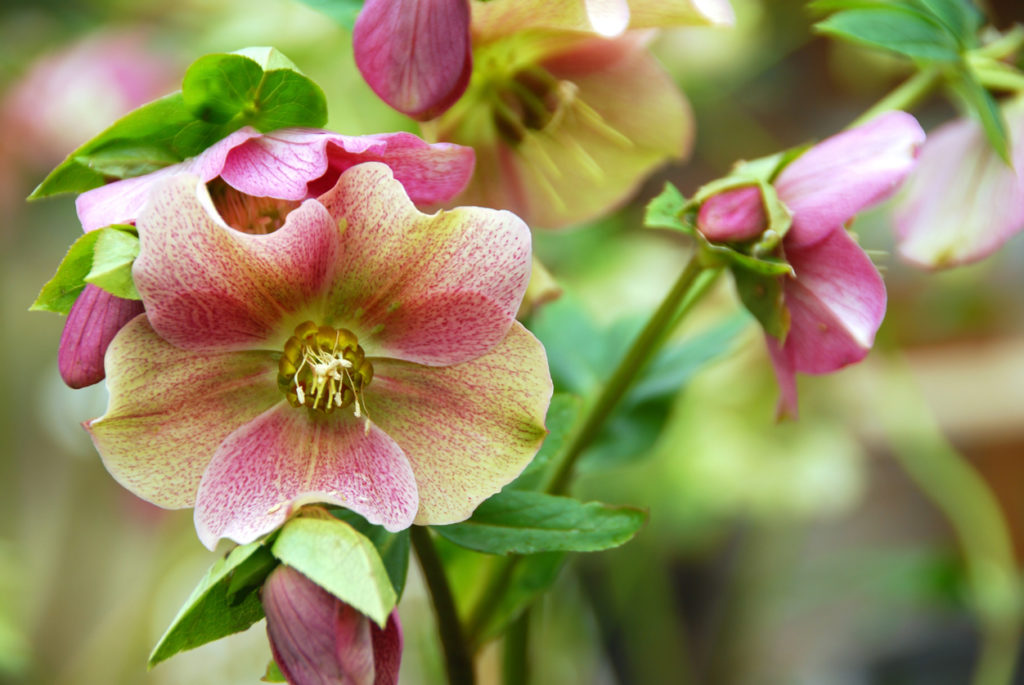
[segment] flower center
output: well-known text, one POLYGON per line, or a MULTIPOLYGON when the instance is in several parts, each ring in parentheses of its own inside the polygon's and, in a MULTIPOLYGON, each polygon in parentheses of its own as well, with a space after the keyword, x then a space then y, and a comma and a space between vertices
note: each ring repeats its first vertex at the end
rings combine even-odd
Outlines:
POLYGON ((529 67, 518 72, 494 90, 493 113, 495 128, 507 144, 515 146, 522 142, 528 132, 542 130, 549 124, 561 105, 560 82, 544 69, 539 67, 529 67))
POLYGON ((355 417, 367 414, 362 394, 372 380, 373 369, 355 335, 346 329, 335 329, 325 325, 317 326, 313 321, 306 321, 295 328, 294 335, 287 340, 279 364, 278 385, 293 407, 305 407, 315 413, 329 414, 336 409, 353 405, 355 417))
POLYGON ((245 194, 230 186, 219 177, 207 184, 214 205, 223 220, 231 227, 248 234, 268 234, 274 232, 284 224, 288 213, 299 206, 300 202, 267 197, 258 197, 245 194))

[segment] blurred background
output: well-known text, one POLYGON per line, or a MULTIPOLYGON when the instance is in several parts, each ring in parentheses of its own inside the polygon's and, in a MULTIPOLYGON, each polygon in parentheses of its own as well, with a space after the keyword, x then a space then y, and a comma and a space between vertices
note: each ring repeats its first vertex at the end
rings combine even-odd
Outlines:
MULTIPOLYGON (((634 439, 601 445, 584 461, 579 496, 649 508, 650 523, 637 539, 615 551, 572 558, 530 616, 535 683, 763 685, 778 683, 835 685, 1001 683, 1020 646, 1020 566, 1024 533, 1024 242, 1019 238, 981 264, 940 274, 916 271, 895 260, 887 206, 859 219, 855 229, 886 275, 890 307, 875 350, 863 364, 826 378, 801 378, 801 420, 775 424, 776 387, 757 327, 743 315, 725 278, 671 343, 709 362, 632 415, 634 439)), ((105 388, 69 391, 57 375, 56 354, 63 318, 26 310, 80 230, 70 196, 28 205, 22 200, 55 164, 123 112, 177 88, 186 65, 203 54, 274 44, 326 90, 332 129, 351 134, 416 128, 378 102, 354 70, 348 33, 298 0, 44 1, 0 5, 0 356, 6 367, 0 377, 0 683, 256 683, 270 658, 262 626, 171 659, 147 673, 145 657, 215 556, 198 544, 189 511, 164 512, 134 498, 108 476, 79 423, 104 412, 105 388)), ((794 0, 733 0, 738 22, 733 30, 681 29, 662 32, 653 49, 692 101, 697 125, 696 147, 689 161, 665 168, 643 186, 633 203, 596 225, 536 236, 536 250, 567 293, 533 321, 555 358, 568 344, 553 321, 572 315, 601 335, 635 329, 636 314, 654 307, 685 262, 688 246, 681 237, 641 228, 642 206, 670 179, 686 194, 728 170, 733 162, 820 138, 841 129, 909 73, 903 63, 813 35, 807 7, 794 0)), ((441 683, 441 665, 427 596, 414 576, 400 608, 407 638, 402 683, 441 683)), ((927 130, 956 114, 952 106, 937 98, 916 112, 927 130)), ((997 26, 1024 20, 1018 1, 988 3, 997 26)), ((482 680, 496 683, 498 651, 484 651, 482 680)), ((472 593, 474 577, 458 576, 459 592, 472 593)))

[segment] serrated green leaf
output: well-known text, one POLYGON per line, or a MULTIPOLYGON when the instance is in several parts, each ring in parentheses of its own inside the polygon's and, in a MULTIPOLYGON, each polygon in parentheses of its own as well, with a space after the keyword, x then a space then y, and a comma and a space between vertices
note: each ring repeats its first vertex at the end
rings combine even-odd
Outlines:
POLYGON ((215 563, 194 590, 150 655, 148 663, 150 667, 178 653, 244 630, 265 616, 256 589, 277 563, 258 542, 234 548, 225 558, 215 563), (246 567, 246 585, 232 593, 229 589, 234 572, 242 566, 246 567), (257 561, 248 561, 255 556, 257 561))
POLYGON ((552 461, 561 451, 582 413, 583 404, 580 397, 564 393, 555 393, 551 400, 545 422, 549 432, 539 452, 517 479, 508 485, 509 489, 528 490, 536 490, 542 488, 547 482, 548 468, 552 461))
POLYGON ((732 270, 738 294, 746 309, 756 318, 766 332, 780 341, 784 341, 788 332, 790 324, 789 312, 785 306, 783 277, 762 275, 734 265, 732 270))
POLYGON ((328 16, 350 32, 353 28, 355 21, 363 5, 363 0, 300 0, 305 4, 318 11, 328 16))
POLYGON ((350 510, 338 508, 329 510, 333 516, 352 525, 355 529, 367 537, 375 545, 387 572, 392 585, 399 599, 403 593, 407 577, 410 553, 410 541, 408 529, 392 534, 382 527, 368 523, 365 518, 350 510))
POLYGON ((95 285, 119 297, 136 300, 141 298, 133 283, 132 272, 132 265, 139 252, 139 239, 134 230, 123 230, 114 226, 93 231, 99 235, 94 247, 91 269, 84 278, 85 282, 95 285))
POLYGON ((281 531, 270 550, 278 559, 296 569, 341 600, 366 615, 383 628, 397 601, 397 596, 380 556, 372 542, 348 523, 334 518, 295 518, 288 522, 281 531))
POLYGON ((814 25, 818 32, 860 44, 887 50, 912 58, 930 61, 956 62, 961 58, 958 42, 943 25, 929 14, 909 7, 894 6, 846 10, 833 15, 814 25))
POLYGON ((677 229, 689 234, 694 232, 693 228, 685 219, 683 215, 690 203, 672 183, 666 183, 662 192, 648 203, 645 210, 644 225, 649 227, 677 229))
POLYGON ((571 498, 519 490, 504 490, 481 504, 466 522, 445 526, 434 526, 435 530, 451 542, 470 549, 491 554, 531 554, 550 551, 598 551, 619 546, 630 540, 644 524, 648 515, 643 511, 627 507, 614 507, 596 502, 584 503, 571 498))
POLYGON ((85 279, 92 267, 95 244, 100 234, 97 230, 82 235, 73 243, 59 265, 54 275, 42 288, 36 300, 29 308, 33 311, 49 311, 63 314, 67 314, 85 286, 85 279))
POLYGON ((203 121, 222 124, 243 113, 246 108, 252 105, 264 77, 264 71, 258 63, 250 57, 234 54, 210 54, 197 59, 186 71, 182 84, 182 93, 185 106, 194 117, 203 121))

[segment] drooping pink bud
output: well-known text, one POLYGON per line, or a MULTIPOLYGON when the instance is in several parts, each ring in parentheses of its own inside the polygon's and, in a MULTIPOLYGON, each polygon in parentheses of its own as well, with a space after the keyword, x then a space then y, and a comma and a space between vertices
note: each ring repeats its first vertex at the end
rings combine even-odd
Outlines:
POLYGON ((356 64, 371 89, 389 105, 402 113, 421 121, 432 119, 447 110, 465 92, 472 70, 472 62, 469 30, 470 12, 468 0, 407 0, 401 3, 390 0, 368 0, 357 18, 353 32, 353 47, 356 64))
POLYGON ((262 601, 267 620, 267 632, 274 658, 282 673, 292 685, 396 685, 402 649, 402 635, 396 612, 391 613, 384 631, 372 623, 369 618, 343 602, 292 567, 281 565, 269 575, 262 590, 262 601))
POLYGON ((143 302, 118 297, 92 284, 87 285, 70 309, 61 338, 58 355, 58 365, 60 374, 65 383, 72 388, 80 388, 92 385, 104 379, 104 356, 111 341, 120 329, 129 321, 144 311, 143 302))
POLYGON ((747 186, 716 194, 702 204, 698 214, 697 225, 699 231, 709 240, 716 242, 738 242, 753 238, 761 234, 768 226, 760 189, 756 186, 747 186))

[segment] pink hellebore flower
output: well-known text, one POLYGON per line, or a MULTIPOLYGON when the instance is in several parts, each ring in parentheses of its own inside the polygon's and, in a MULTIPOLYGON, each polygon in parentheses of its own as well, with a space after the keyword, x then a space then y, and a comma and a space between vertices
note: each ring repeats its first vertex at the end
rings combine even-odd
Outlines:
POLYGON ((516 0, 472 2, 473 75, 466 93, 442 117, 423 125, 427 137, 470 145, 477 151, 478 172, 459 201, 514 210, 532 226, 555 228, 594 219, 626 201, 647 174, 669 159, 685 157, 692 144, 693 124, 688 102, 645 47, 653 33, 625 29, 690 24, 731 24, 731 8, 726 0, 634 0, 580 0, 558 3, 516 0))
MULTIPOLYGON (((784 255, 796 274, 785 278, 783 296, 791 325, 784 341, 765 336, 781 390, 779 415, 797 416, 796 373, 824 374, 865 358, 886 311, 885 285, 870 259, 843 227, 859 212, 891 196, 914 166, 916 153, 926 136, 914 117, 902 112, 890 112, 854 129, 836 135, 816 145, 787 166, 774 182, 778 196, 791 212, 792 224, 782 243, 784 255)), ((759 190, 747 186, 709 198, 698 213, 698 229, 711 240, 747 240, 757 234, 751 232, 751 217, 764 216, 759 190)))
POLYGON ((948 123, 931 133, 921 152, 918 164, 899 199, 894 215, 897 231, 898 252, 905 261, 926 268, 941 268, 967 264, 987 257, 1024 228, 1024 97, 1018 97, 1003 106, 1011 143, 1012 167, 1004 162, 987 141, 981 125, 973 119, 967 118, 948 123))
POLYGON ((402 2, 391 0, 368 0, 357 18, 352 36, 355 61, 364 78, 377 95, 393 108, 418 120, 427 120, 439 115, 460 97, 468 85, 472 69, 472 59, 469 31, 470 14, 469 0, 409 0, 402 2))
MULTIPOLYGON (((162 180, 181 173, 193 173, 210 186, 212 201, 229 225, 248 233, 267 233, 279 227, 288 211, 304 200, 314 198, 332 188, 343 170, 364 162, 382 162, 388 165, 413 201, 421 206, 447 202, 466 186, 474 163, 472 149, 450 144, 429 145, 410 133, 396 133, 352 137, 325 131, 305 129, 281 129, 264 135, 248 126, 233 133, 195 157, 143 176, 122 180, 82 193, 76 201, 78 216, 86 232, 115 223, 134 223, 155 186, 162 180)), ((137 305, 88 285, 84 295, 75 302, 67 320, 58 357, 62 377, 70 387, 82 387, 98 382, 104 378, 103 357, 112 336, 137 312, 137 305)))
POLYGON ((552 390, 543 347, 514 317, 529 281, 530 230, 513 214, 475 207, 421 215, 387 165, 369 162, 346 169, 331 190, 292 209, 277 232, 254 236, 230 228, 218 213, 205 184, 190 175, 178 175, 156 188, 138 221, 141 248, 132 272, 147 311, 120 330, 106 354, 110 403, 105 415, 86 424, 110 474, 134 493, 165 508, 193 507, 200 540, 211 549, 222 536, 244 544, 272 531, 303 503, 324 502, 344 506, 393 531, 417 524, 445 524, 466 519, 478 504, 514 478, 534 456, 545 434, 543 422, 552 390))
POLYGON ((267 632, 274 658, 281 672, 292 685, 397 685, 403 643, 402 631, 396 612, 392 612, 384 628, 380 628, 362 614, 310 580, 300 572, 286 565, 280 565, 268 577, 262 589, 261 598, 267 621, 267 632))

